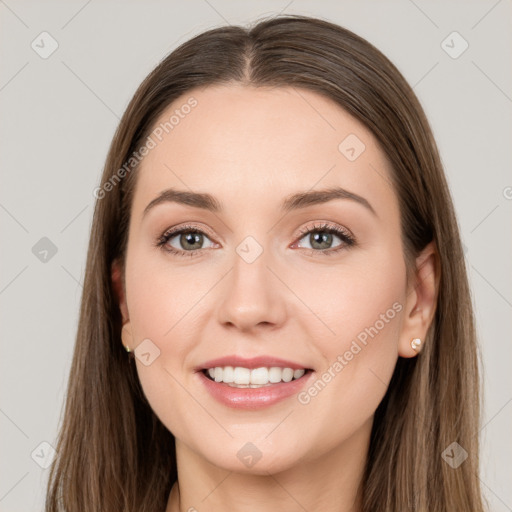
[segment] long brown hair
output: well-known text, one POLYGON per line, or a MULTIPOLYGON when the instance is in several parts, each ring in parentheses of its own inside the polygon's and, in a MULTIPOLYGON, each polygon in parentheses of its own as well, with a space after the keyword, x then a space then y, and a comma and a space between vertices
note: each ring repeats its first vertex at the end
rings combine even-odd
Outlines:
POLYGON ((484 511, 478 475, 480 404, 479 355, 469 286, 457 222, 436 144, 423 110, 410 86, 392 63, 369 42, 342 27, 320 19, 294 15, 265 19, 248 28, 231 26, 209 30, 184 43, 163 60, 141 84, 127 108, 112 141, 97 196, 87 260, 79 323, 56 459, 49 473, 46 512, 164 511, 170 491, 177 477, 174 438, 154 414, 142 391, 137 374, 120 342, 121 318, 111 279, 112 261, 124 262, 131 205, 137 175, 133 157, 144 143, 161 113, 175 100, 195 88, 232 82, 256 86, 289 86, 308 89, 333 100, 372 131, 393 167, 392 183, 399 200, 404 254, 410 270, 416 256, 432 239, 437 246, 440 275, 437 310, 420 355, 411 359, 399 358, 386 395, 376 410, 363 486, 364 512, 390 512, 409 510, 424 512, 484 511), (469 454, 457 469, 447 462, 444 452, 455 441, 469 454))

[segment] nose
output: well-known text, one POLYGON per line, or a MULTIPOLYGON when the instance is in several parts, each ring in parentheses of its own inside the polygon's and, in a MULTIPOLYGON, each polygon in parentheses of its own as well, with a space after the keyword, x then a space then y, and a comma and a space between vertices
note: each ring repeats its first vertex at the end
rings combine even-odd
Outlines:
POLYGON ((269 268, 269 260, 265 251, 251 264, 235 254, 232 271, 226 276, 224 286, 220 293, 221 297, 217 311, 219 322, 225 326, 237 329, 246 332, 263 327, 267 329, 273 329, 282 325, 286 317, 286 294, 283 285, 275 275, 280 273, 273 268, 269 268))

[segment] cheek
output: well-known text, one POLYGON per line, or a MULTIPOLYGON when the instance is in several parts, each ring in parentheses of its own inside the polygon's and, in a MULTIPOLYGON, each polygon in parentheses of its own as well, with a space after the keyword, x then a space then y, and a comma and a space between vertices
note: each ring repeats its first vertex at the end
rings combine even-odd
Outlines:
MULTIPOLYGON (((187 338, 187 324, 190 328, 197 311, 194 306, 200 298, 214 283, 205 282, 205 276, 187 266, 181 267, 174 265, 167 259, 161 255, 146 251, 133 251, 127 266, 126 282, 129 313, 136 344, 147 338, 151 339, 157 344, 163 355, 172 346, 173 354, 178 355, 188 347, 190 342, 187 338)), ((190 339, 193 334, 189 328, 190 339)))
POLYGON ((302 325, 304 329, 308 328, 323 364, 314 381, 298 398, 308 415, 317 418, 319 426, 323 421, 335 426, 330 430, 332 437, 319 427, 317 434, 320 442, 328 445, 343 430, 348 436, 372 416, 387 390, 398 356, 398 342, 404 306, 404 292, 406 283, 405 264, 400 253, 390 247, 387 251, 372 254, 371 259, 354 261, 351 265, 340 266, 340 270, 315 273, 314 279, 301 281, 302 290, 296 290, 299 296, 308 298, 308 306, 317 314, 302 325), (314 292, 307 294, 308 285, 314 292), (310 325, 316 325, 313 332, 310 325), (315 288, 310 287, 314 280, 315 288))
POLYGON ((400 313, 403 308, 406 274, 405 263, 399 247, 395 248, 390 243, 385 249, 354 252, 338 264, 319 267, 313 270, 305 266, 293 270, 294 291, 303 301, 308 308, 302 307, 302 315, 298 315, 298 307, 294 314, 297 318, 308 319, 301 326, 311 334, 316 346, 322 353, 326 364, 331 363, 339 353, 350 349, 353 340, 357 340, 369 347, 369 340, 380 339, 379 343, 375 343, 371 350, 366 350, 364 355, 369 357, 373 353, 380 355, 386 350, 395 348, 400 325, 400 313))

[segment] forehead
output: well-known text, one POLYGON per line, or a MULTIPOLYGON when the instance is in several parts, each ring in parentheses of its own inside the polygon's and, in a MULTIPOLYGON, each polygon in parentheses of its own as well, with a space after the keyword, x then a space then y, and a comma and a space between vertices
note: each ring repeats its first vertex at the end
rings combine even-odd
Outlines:
POLYGON ((390 183, 390 165, 372 133, 361 123, 331 100, 315 92, 291 87, 263 88, 230 84, 195 89, 177 99, 162 114, 153 126, 152 138, 155 145, 144 158, 140 167, 133 209, 143 209, 149 201, 169 187, 210 193, 234 208, 279 204, 283 196, 301 190, 341 186, 357 194, 373 198, 374 203, 396 202, 390 183))

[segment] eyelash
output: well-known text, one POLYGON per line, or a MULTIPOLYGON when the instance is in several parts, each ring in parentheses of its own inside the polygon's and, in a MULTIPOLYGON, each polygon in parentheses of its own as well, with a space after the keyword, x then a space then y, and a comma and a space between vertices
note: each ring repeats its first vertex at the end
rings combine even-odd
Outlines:
MULTIPOLYGON (((316 249, 305 249, 315 256, 319 255, 326 256, 335 254, 344 249, 354 246, 356 242, 355 238, 346 230, 324 223, 324 224, 312 226, 300 231, 300 235, 298 240, 311 233, 317 231, 336 235, 344 242, 334 249, 314 250, 316 249)), ((185 233, 199 233, 207 236, 209 235, 196 227, 188 224, 177 229, 172 229, 165 232, 158 238, 155 245, 163 251, 179 256, 187 257, 193 257, 203 249, 198 249, 190 251, 182 251, 166 245, 170 239, 177 235, 185 233)))

